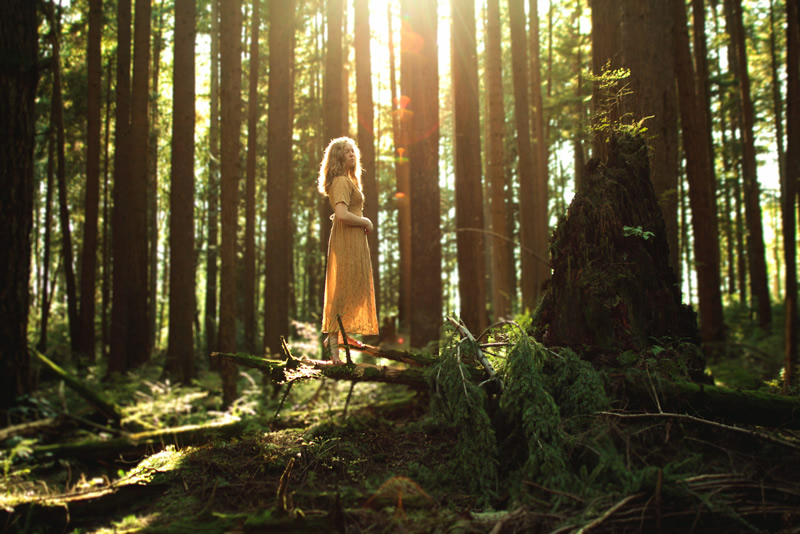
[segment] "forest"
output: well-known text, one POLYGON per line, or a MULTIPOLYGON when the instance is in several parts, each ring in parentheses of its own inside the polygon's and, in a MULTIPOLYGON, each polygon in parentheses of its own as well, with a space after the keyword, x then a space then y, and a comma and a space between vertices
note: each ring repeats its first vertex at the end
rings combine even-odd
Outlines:
POLYGON ((800 388, 798 384, 797 247, 800 182, 800 0, 4 0, 0 28, 0 267, 0 527, 5 532, 433 532, 800 532, 800 388), (380 333, 343 341, 340 366, 324 354, 322 325, 332 207, 316 186, 326 145, 345 135, 359 148, 369 255, 380 333))

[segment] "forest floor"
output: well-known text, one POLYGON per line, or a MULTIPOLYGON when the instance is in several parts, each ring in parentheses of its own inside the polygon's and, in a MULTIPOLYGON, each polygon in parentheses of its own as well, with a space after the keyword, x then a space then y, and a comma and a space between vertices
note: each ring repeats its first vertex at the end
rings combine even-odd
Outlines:
MULTIPOLYGON (((523 493, 502 470, 491 494, 476 492, 469 482, 472 473, 450 472, 461 436, 432 412, 432 393, 389 384, 351 383, 325 379, 308 380, 295 384, 276 418, 276 412, 285 388, 265 384, 257 371, 243 370, 240 375, 240 398, 226 411, 220 410, 218 375, 205 371, 192 386, 179 386, 161 379, 157 358, 152 365, 105 384, 105 390, 124 410, 123 424, 141 429, 176 428, 183 425, 236 424, 233 437, 212 430, 196 438, 163 437, 143 451, 104 452, 81 458, 46 448, 48 444, 79 440, 111 440, 85 404, 59 381, 44 379, 17 414, 31 420, 51 419, 50 423, 25 435, 8 438, 0 460, 0 531, 5 532, 477 532, 576 531, 619 532, 690 530, 697 532, 800 532, 800 435, 798 431, 720 426, 671 416, 629 420, 593 415, 575 443, 565 444, 574 476, 561 487, 539 480, 522 480, 523 493), (598 469, 587 473, 582 459, 591 448, 601 457, 609 444, 628 473, 625 484, 618 484, 612 472, 598 469)), ((718 379, 735 388, 768 390, 781 366, 768 335, 753 344, 749 332, 740 332, 731 343, 740 347, 737 358, 708 363, 718 379)), ((292 343, 293 353, 314 355, 318 349, 309 334, 292 343)), ((81 377, 99 387, 101 370, 90 366, 81 377)), ((494 461, 489 451, 475 462, 504 462, 502 454, 494 461)))

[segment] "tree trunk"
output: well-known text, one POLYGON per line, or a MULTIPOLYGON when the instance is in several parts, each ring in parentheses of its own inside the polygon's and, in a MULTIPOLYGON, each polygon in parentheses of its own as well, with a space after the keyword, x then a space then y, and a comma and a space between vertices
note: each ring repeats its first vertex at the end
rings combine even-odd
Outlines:
POLYGON ((477 54, 476 47, 474 2, 453 2, 451 6, 452 25, 451 29, 452 79, 453 87, 456 223, 457 258, 459 280, 460 316, 470 331, 481 332, 488 324, 486 309, 484 229, 481 158, 477 54))
POLYGON ((292 64, 292 48, 295 13, 295 1, 286 0, 272 5, 270 12, 269 59, 270 65, 267 180, 267 225, 266 248, 267 255, 266 269, 264 329, 264 347, 274 355, 281 354, 281 337, 288 338, 289 328, 290 266, 293 246, 291 241, 290 208, 292 153, 292 116, 291 112, 292 92, 291 76, 292 64))
POLYGON ((503 97, 502 64, 502 53, 501 49, 502 35, 500 16, 499 0, 489 0, 487 7, 486 50, 485 68, 486 78, 486 97, 488 101, 488 119, 489 127, 487 151, 488 155, 487 176, 490 183, 491 214, 492 270, 492 308, 494 321, 510 317, 513 311, 512 300, 515 292, 510 275, 513 262, 513 254, 506 219, 508 209, 505 200, 505 160, 504 133, 505 115, 503 97))
POLYGON ((414 113, 409 120, 408 154, 411 240, 411 286, 410 333, 412 346, 421 347, 439 340, 442 321, 441 239, 440 218, 439 163, 439 99, 438 95, 439 81, 437 36, 437 2, 433 0, 405 0, 401 2, 401 11, 407 15, 407 25, 401 35, 401 77, 404 94, 409 97, 408 109, 414 113))
MULTIPOLYGON (((621 0, 590 0, 591 8, 592 34, 592 67, 594 76, 600 76, 607 65, 610 70, 615 70, 622 67, 622 57, 621 28, 620 24, 622 9, 621 0)), ((605 162, 608 156, 608 143, 610 132, 605 128, 599 128, 598 119, 601 108, 609 115, 605 118, 611 125, 620 119, 617 107, 606 101, 607 95, 600 89, 600 85, 596 81, 593 86, 592 105, 593 157, 605 162)))
MULTIPOLYGON (((241 171, 240 167, 241 145, 240 140, 241 118, 241 36, 242 23, 241 0, 227 0, 220 14, 221 64, 221 220, 221 268, 219 332, 218 343, 220 350, 236 351, 236 340, 237 254, 238 193, 241 171)), ((237 372, 234 365, 224 362, 221 368, 223 396, 223 405, 228 406, 235 400, 237 372)))
POLYGON ((95 310, 98 240, 98 226, 101 134, 101 105, 102 101, 101 86, 102 81, 101 44, 103 17, 103 0, 90 0, 89 5, 89 33, 87 41, 88 86, 87 103, 87 140, 86 155, 87 159, 84 232, 81 265, 81 282, 77 348, 79 352, 89 357, 90 362, 95 360, 95 310))
POLYGON ((55 163, 54 114, 51 110, 50 117, 50 124, 47 136, 48 153, 44 223, 44 245, 42 265, 42 284, 40 308, 40 331, 37 349, 41 352, 46 352, 48 344, 48 328, 51 294, 49 290, 49 281, 52 223, 52 200, 54 183, 55 163))
POLYGON ((754 134, 754 109, 750 91, 750 81, 748 69, 746 45, 742 19, 742 8, 740 0, 725 0, 726 16, 728 28, 735 52, 735 61, 732 66, 738 83, 738 91, 743 152, 742 164, 745 212, 748 232, 747 247, 747 255, 749 262, 751 291, 755 306, 759 324, 765 330, 769 330, 771 325, 771 311, 768 285, 760 201, 760 189, 758 181, 754 134))
POLYGON ((101 308, 101 355, 104 359, 108 357, 109 337, 109 321, 108 312, 111 299, 111 260, 110 229, 109 188, 110 153, 110 134, 112 93, 111 88, 113 61, 109 60, 106 79, 106 106, 104 148, 103 197, 102 255, 101 308))
POLYGON ((189 384, 194 374, 194 343, 192 325, 195 307, 194 214, 194 141, 195 119, 195 27, 196 9, 195 0, 176 0, 175 9, 174 57, 173 68, 173 96, 170 207, 169 251, 170 258, 168 344, 165 367, 171 376, 180 376, 183 384, 189 384))
POLYGON ((260 58, 259 53, 260 0, 254 0, 251 22, 249 74, 248 119, 246 174, 245 193, 245 232, 244 255, 244 342, 246 350, 255 352, 256 322, 255 305, 256 283, 255 221, 256 205, 256 161, 258 150, 258 138, 257 125, 259 117, 258 87, 260 58))
POLYGON ((529 114, 527 40, 525 28, 524 0, 508 0, 511 32, 512 73, 514 88, 514 102, 516 130, 517 162, 517 179, 519 183, 520 252, 521 262, 522 310, 534 310, 537 304, 539 289, 536 284, 537 260, 533 253, 535 249, 536 209, 535 198, 533 157, 530 138, 530 123, 529 114))
POLYGON ((0 411, 10 407, 20 395, 29 391, 29 358, 27 348, 27 325, 29 308, 30 234, 33 218, 35 104, 38 79, 37 6, 28 0, 10 0, 4 3, 3 15, 0 19, 0 57, 4 58, 5 67, 0 70, 0 139, 0 180, 3 185, 0 195, 0 263, 5 272, 0 278, 0 338, 0 411))
POLYGON ((707 129, 710 123, 704 103, 705 92, 702 76, 695 74, 690 51, 685 3, 680 0, 671 0, 675 26, 675 61, 681 114, 682 138, 685 157, 691 209, 700 320, 700 332, 703 343, 712 351, 718 350, 725 339, 725 330, 720 289, 719 258, 719 248, 714 167, 710 142, 710 134, 707 129))
POLYGON ((633 94, 623 100, 623 109, 633 113, 632 121, 644 121, 643 125, 647 128, 648 144, 652 147, 651 158, 651 178, 665 222, 670 255, 670 265, 680 281, 681 273, 679 254, 677 212, 678 156, 677 101, 675 83, 674 51, 672 46, 673 24, 672 9, 668 2, 641 2, 637 0, 623 0, 622 45, 625 66, 631 69, 631 76, 627 81, 633 94), (661 43, 661 46, 651 46, 653 42, 661 43))
POLYGON ((380 273, 378 240, 380 229, 378 218, 378 187, 375 146, 374 107, 372 93, 369 10, 368 0, 355 0, 354 8, 355 14, 355 40, 354 44, 356 60, 356 88, 358 107, 358 145, 361 153, 362 173, 362 184, 364 192, 364 215, 374 223, 374 231, 367 234, 372 267, 373 283, 376 300, 376 311, 380 315, 380 273))
MULTIPOLYGON (((531 113, 534 179, 533 189, 534 195, 533 199, 536 225, 533 230, 533 249, 535 253, 535 282, 538 289, 537 300, 541 297, 541 289, 550 276, 550 268, 548 260, 548 253, 550 233, 549 224, 548 193, 548 157, 547 140, 544 135, 544 114, 542 92, 540 49, 539 44, 539 27, 538 4, 535 0, 529 0, 530 41, 529 39, 530 59, 531 99, 531 113)), ((583 117, 583 105, 581 95, 580 78, 579 74, 576 89, 578 103, 580 107, 579 116, 583 117)), ((583 148, 579 142, 581 161, 580 170, 583 170, 583 148)), ((582 69, 580 58, 580 47, 578 47, 579 73, 582 69)), ((581 119, 580 131, 583 128, 581 119)))
MULTIPOLYGON (((205 306, 204 321, 206 348, 207 354, 218 349, 217 340, 217 313, 218 309, 217 298, 218 260, 218 201, 219 167, 220 158, 219 145, 219 40, 220 36, 219 25, 219 0, 211 0, 211 57, 209 129, 209 158, 207 196, 207 230, 205 306)), ((218 362, 212 359, 211 366, 213 370, 218 362)))
POLYGON ((73 260, 73 253, 67 196, 65 149, 65 134, 60 57, 60 14, 54 13, 54 4, 48 4, 48 14, 52 28, 51 39, 53 58, 53 79, 52 112, 54 116, 53 124, 55 128, 57 165, 56 174, 58 185, 59 218, 61 231, 61 251, 64 267, 64 272, 67 291, 67 303, 70 344, 73 351, 77 351, 79 332, 79 324, 78 307, 73 260))
POLYGON ((149 99, 150 111, 150 126, 148 134, 147 202, 148 266, 148 321, 150 337, 148 343, 152 350, 159 346, 160 336, 160 329, 157 322, 158 253, 159 249, 158 242, 159 237, 158 220, 158 141, 160 136, 159 113, 158 105, 161 52, 163 47, 164 7, 164 0, 161 0, 158 10, 158 24, 153 38, 152 71, 152 91, 149 99))
POLYGON ((402 328, 409 328, 411 311, 411 238, 409 166, 406 154, 408 147, 408 134, 410 115, 407 111, 407 98, 397 96, 396 72, 392 25, 391 4, 387 9, 389 41, 390 81, 391 88, 394 152, 396 183, 396 191, 395 196, 398 212, 399 276, 398 320, 402 328))
POLYGON ((798 195, 798 185, 800 178, 800 2, 796 0, 787 0, 786 6, 787 14, 787 154, 782 192, 784 253, 786 268, 785 327, 785 345, 784 390, 788 391, 789 387, 797 382, 795 374, 797 370, 798 356, 797 340, 798 336, 797 299, 796 225, 795 212, 798 195))

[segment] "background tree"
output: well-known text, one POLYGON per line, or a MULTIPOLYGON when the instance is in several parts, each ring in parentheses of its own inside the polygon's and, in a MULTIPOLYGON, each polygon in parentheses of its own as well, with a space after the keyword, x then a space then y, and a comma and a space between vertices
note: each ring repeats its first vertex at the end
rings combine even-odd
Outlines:
POLYGON ((519 186, 519 223, 521 270, 522 309, 532 310, 536 307, 539 289, 537 285, 535 246, 536 224, 533 154, 530 137, 530 128, 527 43, 525 24, 524 0, 509 0, 509 20, 511 32, 512 75, 514 87, 514 114, 516 127, 517 167, 517 179, 519 186))
POLYGON ((486 309, 484 228, 480 144, 480 126, 474 2, 452 2, 451 6, 452 28, 451 62, 454 103, 454 125, 456 221, 460 305, 460 316, 470 331, 481 332, 488 324, 486 309))
POLYGON ((4 15, 0 19, 0 55, 3 59, 4 67, 0 69, 0 116, 4 117, 0 127, 0 178, 4 186, 0 195, 0 223, 4 230, 0 234, 0 265, 4 272, 0 279, 0 313, 4 319, 0 323, 0 409, 4 410, 12 405, 17 397, 27 392, 29 388, 27 337, 30 259, 30 231, 32 226, 34 170, 33 161, 36 89, 38 81, 37 31, 38 21, 36 4, 27 0, 11 0, 4 3, 4 15))
MULTIPOLYGON (((219 37, 219 0, 211 0, 210 49, 210 100, 208 135, 209 141, 209 152, 207 190, 207 226, 206 265, 205 305, 204 320, 207 352, 217 351, 217 313, 218 309, 217 298, 218 262, 218 203, 220 150, 219 135, 219 37)), ((214 359, 212 367, 219 365, 214 359)))
POLYGON ((488 0, 487 8, 485 72, 489 130, 487 141, 487 176, 490 186, 491 215, 492 267, 492 300, 493 319, 496 321, 512 314, 512 297, 515 292, 511 274, 513 267, 513 253, 506 223, 507 211, 505 188, 505 171, 504 128, 505 116, 503 96, 501 28, 499 0, 488 0))
POLYGON ((760 196, 760 187, 758 181, 755 143, 754 136, 754 110, 751 96, 746 45, 742 17, 741 3, 733 0, 725 0, 726 23, 735 54, 733 66, 734 77, 738 80, 738 97, 740 113, 739 117, 743 151, 742 162, 743 189, 747 228, 747 253, 750 275, 750 287, 760 326, 765 329, 769 329, 771 322, 771 310, 767 276, 760 196))
POLYGON ((267 213, 266 264, 264 346, 274 355, 282 354, 280 337, 289 335, 290 262, 292 255, 290 196, 292 169, 292 91, 291 76, 295 2, 289 0, 272 4, 270 9, 269 102, 267 182, 267 213))
POLYGON ((784 335, 785 339, 784 389, 787 390, 797 379, 795 375, 798 357, 797 340, 798 336, 797 301, 796 223, 795 211, 798 200, 800 177, 800 2, 796 0, 786 0, 787 82, 786 108, 787 124, 787 142, 786 161, 782 192, 783 204, 783 239, 786 270, 785 321, 784 335))
POLYGON ((717 351, 725 338, 725 334, 720 287, 719 260, 719 245, 717 219, 715 180, 711 147, 708 142, 710 135, 707 129, 709 125, 704 104, 705 90, 700 77, 695 73, 690 52, 686 9, 683 1, 675 0, 672 4, 675 27, 675 62, 680 103, 681 135, 686 162, 686 172, 689 183, 689 194, 692 212, 692 224, 696 265, 701 338, 709 351, 717 351))
MULTIPOLYGON (((591 32, 592 46, 592 71, 594 76, 599 76, 603 74, 603 69, 607 65, 609 70, 613 71, 622 67, 622 49, 620 29, 620 22, 622 11, 622 5, 621 0, 590 0, 592 28, 591 32)), ((608 158, 607 130, 593 128, 593 156, 603 161, 608 158)), ((607 106, 606 97, 600 89, 599 83, 595 82, 593 87, 592 106, 593 119, 596 123, 601 108, 607 106)), ((619 120, 618 106, 609 106, 607 119, 611 124, 619 120)))
POLYGON ((410 186, 411 254, 411 302, 410 333, 412 346, 419 347, 439 340, 442 318, 442 291, 441 268, 442 254, 440 220, 439 157, 439 79, 437 33, 437 2, 433 0, 403 0, 400 10, 407 15, 407 26, 401 34, 401 79, 404 94, 408 96, 408 108, 413 114, 409 121, 409 141, 408 150, 410 186))
POLYGON ((367 234, 372 268, 374 289, 376 298, 376 310, 380 315, 380 273, 378 239, 380 230, 378 222, 378 189, 375 144, 373 92, 371 67, 369 9, 368 0, 354 0, 355 19, 354 24, 354 45, 356 61, 356 86, 358 125, 357 141, 361 154, 362 170, 362 183, 365 198, 364 216, 374 222, 374 231, 367 234))
POLYGON ((93 361, 95 357, 95 314, 98 237, 98 220, 100 185, 101 127, 102 82, 101 43, 103 20, 103 0, 89 0, 89 33, 87 43, 88 84, 87 103, 86 187, 83 245, 81 259, 81 282, 77 350, 93 361))
MULTIPOLYGON (((221 5, 220 13, 221 61, 221 235, 220 307, 218 347, 220 352, 235 352, 237 345, 236 337, 237 255, 238 192, 241 172, 240 166, 241 146, 240 140, 241 118, 241 36, 242 23, 241 0, 230 0, 221 5)), ((234 364, 223 362, 221 366, 223 385, 223 403, 226 407, 236 399, 236 369, 234 364)))
POLYGON ((195 0, 175 0, 175 22, 173 80, 173 118, 171 168, 169 249, 170 256, 168 345, 165 370, 174 376, 180 376, 184 384, 189 384, 194 373, 194 358, 192 326, 195 308, 194 203, 194 144, 195 122, 195 27, 196 9, 195 0))

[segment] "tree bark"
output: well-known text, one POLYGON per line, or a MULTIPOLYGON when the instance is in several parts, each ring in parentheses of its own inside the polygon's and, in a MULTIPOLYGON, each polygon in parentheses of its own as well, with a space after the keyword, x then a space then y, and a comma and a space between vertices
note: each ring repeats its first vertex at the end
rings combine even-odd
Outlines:
POLYGON ((743 154, 742 165, 745 212, 748 233, 747 246, 747 255, 749 262, 751 294, 754 302, 759 324, 765 331, 771 328, 771 309, 768 285, 760 201, 760 190, 757 173, 754 133, 754 109, 750 91, 750 81, 748 69, 746 45, 742 19, 742 7, 739 0, 725 0, 727 24, 735 52, 733 68, 735 76, 738 80, 738 93, 743 154))
POLYGON ((194 343, 192 326, 195 307, 194 214, 194 146, 195 120, 195 29, 196 9, 195 0, 175 0, 175 32, 174 36, 172 142, 170 204, 169 254, 170 258, 168 344, 166 359, 166 371, 173 376, 179 376, 184 384, 189 384, 194 374, 194 343))
POLYGON ((367 233, 372 268, 373 283, 376 300, 376 312, 380 315, 381 294, 380 289, 380 274, 378 241, 380 229, 378 212, 379 204, 375 144, 374 107, 372 93, 369 9, 368 0, 355 0, 354 6, 355 18, 355 33, 356 87, 358 111, 358 145, 361 153, 362 173, 362 183, 364 195, 364 215, 374 223, 374 231, 367 233))
POLYGON ((686 160, 686 173, 688 178, 697 276, 698 302, 700 313, 700 334, 706 348, 713 351, 718 350, 725 339, 725 331, 720 288, 721 282, 719 270, 719 246, 714 169, 708 127, 710 123, 704 103, 705 92, 701 76, 695 74, 690 51, 685 3, 679 0, 671 0, 675 25, 675 61, 680 105, 683 147, 686 160))
POLYGON ((451 4, 452 29, 451 62, 453 90, 455 173, 456 227, 457 257, 459 281, 460 316, 470 330, 481 332, 488 324, 486 309, 484 223, 482 186, 477 54, 476 46, 474 2, 455 2, 451 4))
POLYGON ((533 156, 530 137, 530 120, 529 113, 527 39, 525 28, 524 0, 508 0, 511 35, 512 73, 514 88, 514 104, 516 129, 517 165, 517 178, 519 185, 519 210, 522 301, 522 310, 534 310, 538 302, 539 290, 536 284, 537 259, 531 252, 535 250, 536 208, 535 200, 533 156))
POLYGON ((505 115, 503 98, 502 57, 501 43, 502 39, 499 0, 489 0, 487 6, 486 52, 485 65, 489 131, 487 138, 488 152, 487 178, 490 184, 492 247, 492 303, 493 317, 495 321, 512 316, 512 302, 515 291, 510 275, 513 261, 513 253, 506 218, 508 209, 505 200, 505 162, 504 133, 505 115))
POLYGON ((786 0, 787 20, 787 144, 785 172, 782 192, 784 253, 786 270, 785 321, 785 342, 784 390, 788 391, 789 387, 797 382, 796 372, 798 363, 797 272, 796 247, 796 204, 798 200, 800 177, 800 2, 796 0, 786 0))
POLYGON ((292 152, 292 87, 291 80, 292 58, 292 37, 294 29, 295 2, 288 0, 270 6, 270 69, 267 181, 267 230, 266 249, 268 256, 266 267, 264 334, 264 347, 273 355, 281 353, 281 336, 288 338, 289 327, 290 265, 292 254, 290 211, 292 152))
MULTIPOLYGON (((607 64, 609 69, 614 70, 622 67, 621 19, 622 13, 621 0, 590 0, 592 28, 591 32, 592 42, 592 67, 594 76, 600 76, 607 64)), ((606 118, 611 125, 620 119, 617 106, 610 106, 606 96, 600 89, 599 85, 596 81, 593 85, 592 105, 593 157, 605 162, 608 156, 608 144, 610 133, 605 128, 600 129, 597 121, 600 110, 605 109, 609 114, 606 118)))
POLYGON ((260 11, 261 0, 254 0, 251 21, 249 77, 247 152, 246 169, 245 198, 244 280, 244 342, 246 350, 255 352, 256 325, 256 309, 255 305, 256 283, 255 217, 256 209, 256 161, 258 150, 258 137, 257 126, 260 113, 258 86, 260 62, 259 47, 260 11))
POLYGON ((409 138, 408 150, 411 241, 411 288, 410 333, 412 346, 419 347, 439 340, 442 321, 441 241, 439 173, 439 81, 437 31, 437 2, 433 0, 403 0, 400 7, 407 16, 407 23, 401 35, 401 76, 403 91, 408 97, 408 109, 414 113, 409 120, 409 138))
POLYGON ((38 22, 36 5, 28 0, 11 0, 4 3, 3 15, 0 19, 0 55, 3 59, 3 66, 0 70, 0 130, 0 181, 3 185, 0 195, 0 264, 4 274, 0 278, 0 343, 0 411, 10 407, 20 395, 27 393, 30 387, 27 342, 30 258, 30 234, 33 218, 35 105, 38 76, 37 30, 38 22))
POLYGON ((643 124, 647 129, 648 144, 652 147, 651 158, 651 178, 665 222, 670 256, 670 265, 680 281, 681 277, 677 218, 678 160, 677 98, 676 94, 674 56, 672 42, 673 34, 672 9, 668 2, 641 2, 637 0, 622 0, 623 10, 621 40, 625 66, 631 69, 631 76, 627 81, 633 94, 623 100, 623 109, 633 114, 632 121, 637 122, 649 117, 643 124), (651 46, 656 41, 661 46, 651 46))
POLYGON ((67 195, 65 145, 65 134, 60 57, 60 14, 56 14, 53 4, 48 4, 48 14, 52 31, 50 35, 53 55, 53 87, 52 102, 53 124, 55 128, 56 144, 56 175, 58 186, 59 217, 61 232, 61 249, 67 293, 67 304, 70 344, 72 351, 77 351, 79 332, 79 320, 75 278, 73 260, 73 252, 67 195))
POLYGON ((55 163, 54 113, 51 109, 49 129, 47 136, 47 147, 48 151, 44 223, 44 240, 42 266, 42 283, 40 309, 40 320, 39 339, 36 346, 39 351, 46 352, 48 344, 48 327, 51 295, 49 291, 50 255, 51 251, 52 215, 52 200, 54 183, 55 163))
MULTIPOLYGON (((547 261, 550 235, 548 197, 548 157, 547 140, 544 135, 544 124, 545 120, 543 107, 539 37, 539 27, 538 4, 535 0, 529 0, 529 14, 530 36, 529 45, 530 57, 531 113, 534 181, 533 185, 535 221, 532 243, 536 256, 534 266, 537 291, 537 301, 541 294, 541 289, 550 276, 550 267, 547 261)), ((579 116, 583 117, 583 107, 580 83, 581 74, 580 47, 578 47, 579 67, 578 83, 576 87, 577 101, 580 107, 579 116)), ((578 143, 581 159, 580 172, 583 168, 583 151, 582 144, 578 143)), ((582 119, 579 130, 583 129, 582 119)), ((580 130, 577 135, 582 136, 580 130)))
MULTIPOLYGON (((217 340, 217 318, 218 306, 217 302, 218 258, 218 200, 220 149, 219 136, 219 10, 219 0, 211 0, 211 57, 209 129, 209 155, 207 197, 207 229, 205 305, 204 320, 206 349, 208 353, 218 349, 217 340)), ((211 364, 213 370, 217 362, 212 359, 211 364)))
MULTIPOLYGON (((241 118, 241 36, 242 23, 241 0, 228 0, 220 13, 221 57, 221 213, 221 268, 219 332, 218 345, 221 351, 236 351, 236 307, 238 279, 237 266, 237 252, 238 193, 241 171, 240 167, 241 145, 240 140, 241 118)), ((221 368, 223 395, 223 405, 228 406, 236 399, 236 367, 229 363, 223 363, 221 368)))
POLYGON ((88 86, 87 103, 87 115, 86 180, 84 233, 81 266, 79 321, 77 348, 79 352, 89 357, 90 362, 95 360, 95 312, 98 238, 98 224, 101 139, 101 105, 102 101, 101 88, 102 79, 101 48, 103 5, 103 0, 90 0, 89 5, 89 33, 87 41, 88 86))

